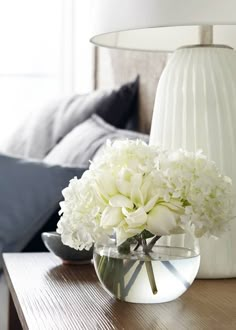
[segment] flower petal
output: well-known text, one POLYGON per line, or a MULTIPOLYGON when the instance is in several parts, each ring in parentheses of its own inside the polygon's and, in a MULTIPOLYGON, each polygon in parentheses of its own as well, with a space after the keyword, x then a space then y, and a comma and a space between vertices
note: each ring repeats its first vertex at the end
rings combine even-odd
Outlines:
POLYGON ((137 211, 132 212, 128 212, 126 209, 122 208, 122 213, 126 216, 125 220, 127 224, 128 224, 130 228, 134 228, 139 227, 145 224, 146 224, 147 219, 147 215, 143 207, 141 207, 136 210, 137 211))
POLYGON ((140 189, 141 189, 142 194, 144 201, 145 203, 148 197, 148 195, 151 189, 150 189, 153 184, 153 177, 149 174, 150 175, 145 175, 143 181, 143 183, 140 189))
POLYGON ((104 228, 111 228, 116 226, 123 220, 123 216, 121 210, 121 208, 107 206, 104 210, 101 217, 101 226, 104 228))
POLYGON ((170 234, 174 231, 176 230, 177 224, 177 214, 173 212, 168 208, 167 207, 160 204, 156 206, 149 212, 147 220, 147 230, 154 234, 155 235, 166 235, 170 234))
POLYGON ((125 168, 122 168, 118 174, 117 177, 116 181, 116 185, 118 190, 121 194, 129 197, 130 195, 132 184, 131 186, 131 181, 132 171, 129 170, 125 168))
POLYGON ((113 196, 113 195, 117 194, 116 182, 115 181, 114 177, 109 173, 107 173, 107 171, 102 172, 101 170, 96 176, 96 189, 98 193, 99 194, 103 196, 107 199, 109 199, 109 196, 113 196))
POLYGON ((131 200, 128 198, 120 194, 118 194, 114 196, 109 200, 109 204, 113 207, 123 207, 131 209, 133 209, 133 205, 134 206, 131 200))
POLYGON ((182 214, 184 213, 184 209, 182 204, 179 200, 175 199, 172 199, 168 202, 161 202, 160 204, 164 206, 165 206, 172 211, 176 212, 177 213, 182 214))
POLYGON ((145 212, 146 212, 148 213, 154 206, 156 204, 159 197, 159 195, 156 195, 150 199, 144 207, 145 212))
POLYGON ((137 186, 133 186, 131 190, 131 199, 136 206, 139 207, 144 205, 144 199, 141 191, 137 186))
POLYGON ((142 184, 143 179, 143 175, 141 173, 137 173, 133 175, 131 179, 132 188, 131 189, 131 198, 135 205, 138 206, 143 206, 144 202, 144 199, 142 193, 140 189, 142 184))

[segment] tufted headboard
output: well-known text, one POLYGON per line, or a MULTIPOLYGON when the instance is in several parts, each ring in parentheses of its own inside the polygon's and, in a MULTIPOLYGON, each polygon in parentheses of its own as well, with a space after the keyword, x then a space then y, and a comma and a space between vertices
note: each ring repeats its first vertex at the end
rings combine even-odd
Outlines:
POLYGON ((150 133, 150 127, 156 90, 160 75, 167 61, 167 55, 151 52, 132 51, 112 49, 100 48, 96 48, 95 55, 95 88, 104 88, 119 85, 135 78, 139 73, 140 79, 139 102, 139 129, 141 132, 150 133))

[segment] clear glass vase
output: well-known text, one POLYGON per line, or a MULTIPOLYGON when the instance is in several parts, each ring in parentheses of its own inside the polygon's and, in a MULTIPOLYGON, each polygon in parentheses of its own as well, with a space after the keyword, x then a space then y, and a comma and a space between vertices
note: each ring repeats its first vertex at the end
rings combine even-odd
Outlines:
POLYGON ((150 253, 145 254, 141 248, 133 252, 134 246, 131 246, 131 252, 127 254, 122 254, 118 251, 114 238, 106 245, 95 245, 93 258, 96 272, 99 279, 106 291, 111 295, 121 300, 134 303, 158 303, 167 302, 175 299, 182 295, 190 286, 196 277, 200 263, 200 258, 198 240, 194 238, 191 234, 177 234, 179 235, 163 236, 158 240, 150 253))

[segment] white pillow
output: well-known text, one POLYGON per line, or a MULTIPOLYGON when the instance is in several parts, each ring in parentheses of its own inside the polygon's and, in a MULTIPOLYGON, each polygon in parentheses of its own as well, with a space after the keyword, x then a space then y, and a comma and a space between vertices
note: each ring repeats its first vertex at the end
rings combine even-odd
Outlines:
POLYGON ((88 167, 89 165, 89 160, 92 160, 99 148, 103 146, 107 139, 111 139, 111 140, 123 138, 136 139, 141 139, 148 142, 150 136, 132 131, 122 129, 118 129, 111 125, 105 122, 103 119, 96 115, 93 115, 92 117, 81 124, 77 126, 60 141, 50 153, 46 156, 44 160, 48 163, 53 164, 60 164, 73 166, 88 167))
POLYGON ((133 113, 137 113, 138 78, 116 89, 98 90, 85 95, 74 95, 63 100, 60 100, 49 105, 30 114, 28 118, 23 122, 11 138, 0 148, 5 152, 14 156, 28 158, 43 159, 55 146, 67 134, 75 127, 87 119, 93 114, 96 113, 112 125, 122 128, 126 125, 127 121, 133 113))

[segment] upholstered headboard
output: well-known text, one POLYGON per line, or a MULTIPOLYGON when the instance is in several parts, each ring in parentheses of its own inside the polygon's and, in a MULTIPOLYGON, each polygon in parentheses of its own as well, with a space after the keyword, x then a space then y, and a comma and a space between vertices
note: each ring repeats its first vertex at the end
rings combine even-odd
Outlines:
POLYGON ((139 105, 139 130, 142 132, 149 133, 156 90, 160 75, 166 63, 167 56, 162 54, 149 52, 131 51, 101 48, 97 48, 95 54, 95 88, 104 88, 119 85, 132 79, 139 74, 140 78, 139 105))

